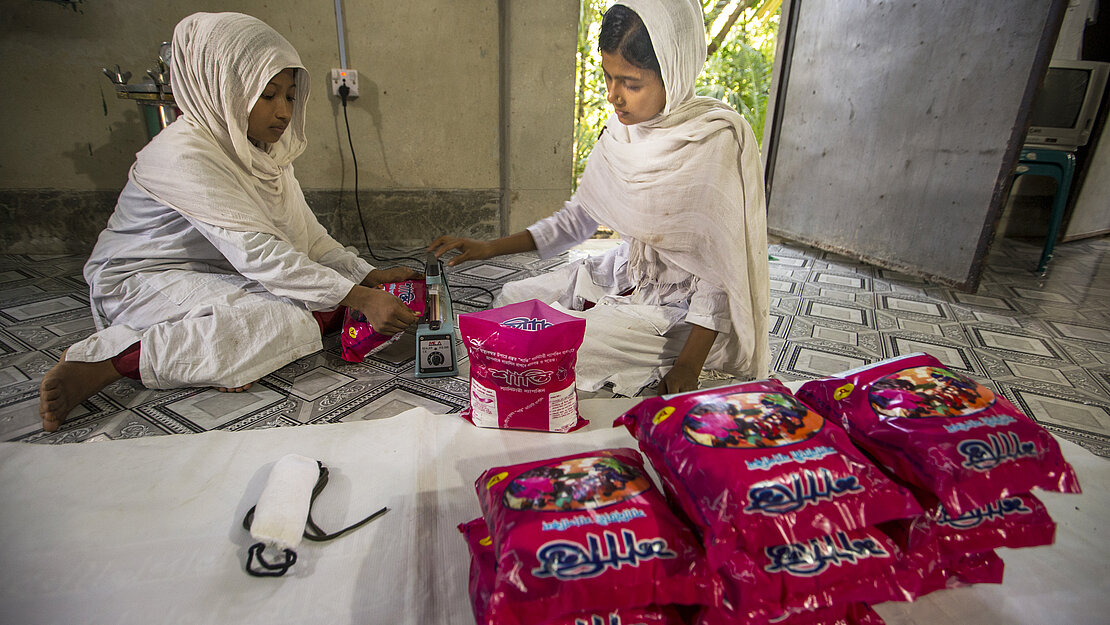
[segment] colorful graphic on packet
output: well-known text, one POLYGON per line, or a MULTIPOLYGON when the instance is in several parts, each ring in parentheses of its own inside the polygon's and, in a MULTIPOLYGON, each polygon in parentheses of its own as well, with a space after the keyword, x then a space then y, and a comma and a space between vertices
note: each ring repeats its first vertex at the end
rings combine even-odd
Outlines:
POLYGON ((854 446, 845 433, 797 400, 781 382, 766 380, 644 400, 614 422, 628 428, 659 475, 667 492, 699 529, 712 566, 743 548, 754 554, 764 547, 804 541, 838 531, 851 531, 893 519, 915 516, 922 510, 908 491, 892 482, 854 446), (742 435, 731 412, 757 417, 756 434, 742 435))
POLYGON ((1010 496, 1026 493, 1036 488, 1067 493, 1081 492, 1074 471, 1064 458, 1054 437, 1004 398, 958 374, 930 355, 918 352, 803 384, 796 395, 804 402, 842 424, 854 442, 901 479, 938 497, 950 514, 958 516, 1010 496))
POLYGON ((488 607, 498 624, 545 623, 573 615, 566 611, 600 614, 672 604, 718 604, 721 598, 721 581, 710 572, 695 534, 673 514, 661 493, 651 484, 639 454, 632 449, 608 449, 489 469, 476 482, 476 488, 497 556, 495 576, 488 607))
POLYGON ((775 447, 803 441, 815 436, 823 424, 823 419, 790 395, 778 393, 739 393, 722 397, 719 401, 707 402, 697 405, 686 414, 683 424, 684 435, 691 441, 708 447, 755 448, 775 447))
POLYGON ((917 418, 967 416, 981 411, 993 405, 995 397, 991 390, 975 382, 941 367, 924 366, 906 369, 893 373, 874 382, 870 390, 870 404, 877 414, 889 417, 917 418))
POLYGON ((553 466, 538 467, 522 474, 513 480, 505 490, 505 504, 513 510, 578 510, 599 508, 617 503, 641 493, 651 487, 647 478, 610 457, 572 459, 553 466))

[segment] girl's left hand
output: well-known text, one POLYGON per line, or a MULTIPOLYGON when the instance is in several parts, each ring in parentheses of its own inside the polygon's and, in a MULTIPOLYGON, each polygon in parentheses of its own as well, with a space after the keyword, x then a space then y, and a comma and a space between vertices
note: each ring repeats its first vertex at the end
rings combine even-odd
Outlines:
POLYGON ((423 274, 415 270, 401 266, 397 266, 384 269, 374 269, 370 271, 364 279, 361 284, 368 287, 376 287, 381 284, 399 282, 407 280, 415 280, 423 278, 423 274))

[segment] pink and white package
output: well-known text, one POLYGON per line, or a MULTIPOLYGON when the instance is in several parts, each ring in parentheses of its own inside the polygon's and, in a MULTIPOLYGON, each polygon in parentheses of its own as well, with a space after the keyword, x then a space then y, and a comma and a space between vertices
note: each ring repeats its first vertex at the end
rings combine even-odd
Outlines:
POLYGON ((703 552, 693 532, 674 516, 662 495, 652 485, 637 451, 622 448, 596 451, 489 469, 476 481, 476 488, 497 556, 495 577, 486 619, 500 624, 541 623, 568 616, 568 611, 589 613, 667 605, 717 605, 721 598, 720 581, 709 572, 703 552))
MULTIPOLYGON (((492 594, 496 570, 496 557, 492 541, 484 520, 478 518, 458 526, 465 537, 471 554, 470 594, 476 621, 479 625, 496 625, 496 619, 487 619, 487 607, 492 594)), ((674 609, 668 606, 660 607, 626 608, 588 612, 578 612, 568 616, 557 617, 553 620, 544 622, 543 625, 684 625, 684 621, 674 609)))
MULTIPOLYGON (((363 314, 347 306, 345 313, 343 330, 340 337, 341 347, 341 357, 348 362, 360 363, 370 354, 383 349, 400 338, 403 333, 399 333, 389 336, 376 332, 363 314)), ((418 315, 423 315, 426 307, 426 282, 422 280, 410 280, 394 283, 384 283, 380 285, 383 290, 398 297, 403 303, 418 315)))
POLYGON ((644 400, 616 420, 615 425, 627 426, 654 467, 670 495, 700 531, 713 565, 740 548, 755 553, 767 546, 781 545, 868 527, 888 520, 916 516, 922 510, 908 491, 894 483, 853 445, 844 431, 798 401, 784 385, 773 379, 644 400))
POLYGON ((901 479, 934 493, 952 514, 962 514, 1012 495, 1026 493, 1035 488, 1075 494, 1081 491, 1073 469, 1064 459, 1053 436, 1000 395, 948 368, 930 355, 920 353, 884 361, 821 380, 808 382, 799 389, 798 397, 828 417, 840 421, 855 442, 901 479))
POLYGON ((460 415, 480 427, 522 429, 567 433, 588 423, 579 415, 575 379, 577 352, 584 338, 585 320, 560 312, 536 299, 482 311, 458 315, 460 333, 469 356, 470 370, 470 404, 460 415))

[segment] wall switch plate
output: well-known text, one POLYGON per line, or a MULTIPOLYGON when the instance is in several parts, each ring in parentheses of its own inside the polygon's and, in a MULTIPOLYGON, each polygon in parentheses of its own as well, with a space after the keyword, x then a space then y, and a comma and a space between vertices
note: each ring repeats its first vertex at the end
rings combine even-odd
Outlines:
POLYGON ((331 89, 334 96, 339 96, 339 87, 345 83, 349 89, 348 99, 357 98, 359 94, 358 81, 358 74, 357 70, 342 68, 344 69, 333 69, 331 71, 331 89))

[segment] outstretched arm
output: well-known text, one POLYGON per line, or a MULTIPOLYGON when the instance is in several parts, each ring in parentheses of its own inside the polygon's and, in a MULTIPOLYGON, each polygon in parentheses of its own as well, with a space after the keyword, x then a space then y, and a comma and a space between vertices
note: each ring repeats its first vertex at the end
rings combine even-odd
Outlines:
POLYGON ((502 255, 532 251, 537 249, 536 244, 530 232, 526 230, 512 235, 491 241, 482 241, 466 238, 447 236, 440 236, 428 247, 428 251, 434 252, 437 258, 451 250, 456 249, 461 252, 448 262, 449 267, 468 260, 482 260, 502 255))

